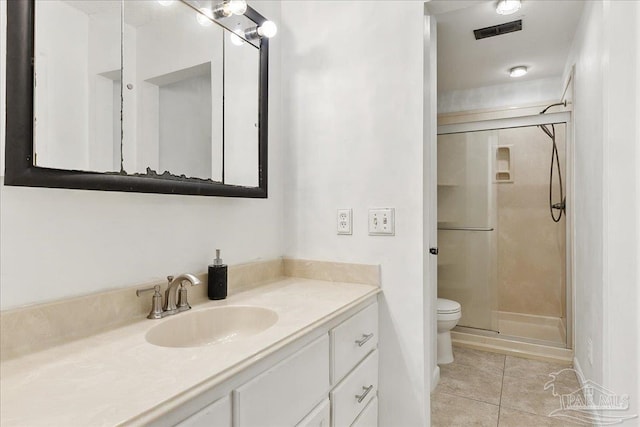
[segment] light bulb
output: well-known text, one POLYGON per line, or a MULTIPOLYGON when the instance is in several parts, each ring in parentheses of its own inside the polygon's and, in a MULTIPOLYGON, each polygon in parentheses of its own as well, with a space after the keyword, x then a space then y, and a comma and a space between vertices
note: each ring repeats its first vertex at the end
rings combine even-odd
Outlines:
POLYGON ((246 12, 247 8, 247 4, 245 0, 230 0, 226 5, 227 8, 230 13, 236 15, 242 15, 246 12))
POLYGON ((501 15, 507 15, 512 14, 518 11, 521 7, 521 0, 500 0, 496 7, 496 12, 501 15))
POLYGON ((510 69, 510 77, 519 77, 523 76, 528 73, 528 68, 525 66, 518 66, 510 69))
POLYGON ((170 6, 174 1, 175 0, 158 0, 158 3, 163 6, 166 7, 170 6))
POLYGON ((236 30, 230 34, 230 40, 232 44, 238 46, 242 46, 245 42, 243 38, 242 39, 243 34, 242 30, 238 29, 236 30))
POLYGON ((211 9, 207 8, 201 8, 198 13, 196 17, 197 21, 201 26, 206 27, 207 27, 213 24, 212 20, 213 16, 213 12, 211 9))
POLYGON ((259 35, 263 37, 270 38, 276 35, 277 31, 277 27, 275 23, 271 21, 265 21, 258 29, 257 31, 259 35))

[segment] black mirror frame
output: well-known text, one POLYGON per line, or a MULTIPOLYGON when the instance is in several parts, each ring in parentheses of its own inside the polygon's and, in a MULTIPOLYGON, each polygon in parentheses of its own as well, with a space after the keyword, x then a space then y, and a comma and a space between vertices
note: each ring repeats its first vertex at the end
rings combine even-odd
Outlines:
MULTIPOLYGON (((160 176, 138 176, 36 167, 33 163, 34 79, 34 28, 35 0, 7 0, 6 96, 5 185, 19 186, 152 193, 253 198, 267 198, 268 158, 268 75, 269 40, 262 37, 260 44, 259 106, 259 157, 258 167, 259 187, 237 186, 190 178, 164 178, 160 176)), ((246 16, 260 26, 266 19, 252 8, 247 6, 246 16)))

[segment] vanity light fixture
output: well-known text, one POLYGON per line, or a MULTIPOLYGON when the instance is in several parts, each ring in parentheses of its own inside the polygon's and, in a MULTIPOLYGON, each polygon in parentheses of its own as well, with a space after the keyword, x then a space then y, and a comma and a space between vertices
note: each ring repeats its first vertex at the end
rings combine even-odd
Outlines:
POLYGON ((197 22, 203 27, 207 27, 213 24, 212 20, 214 15, 213 11, 209 8, 200 8, 199 11, 200 12, 196 17, 197 22))
POLYGON ((501 15, 509 15, 514 13, 518 11, 521 7, 521 0, 499 0, 496 6, 496 12, 501 15))
POLYGON ((230 33, 230 40, 233 45, 238 46, 242 46, 245 42, 243 38, 244 34, 242 30, 238 29, 230 33))
POLYGON ((264 37, 266 38, 270 38, 276 35, 277 31, 277 27, 275 23, 271 21, 265 21, 258 27, 254 27, 249 29, 245 31, 245 37, 247 40, 251 40, 260 38, 264 37))
POLYGON ((157 0, 158 3, 163 6, 166 7, 170 6, 174 1, 175 0, 157 0))
POLYGON ((525 66, 518 66, 510 69, 510 77, 516 78, 517 77, 521 77, 527 74, 528 70, 529 69, 525 66))
POLYGON ((213 16, 218 19, 228 17, 234 15, 242 15, 246 12, 247 8, 247 4, 245 0, 226 0, 216 6, 213 10, 213 16))

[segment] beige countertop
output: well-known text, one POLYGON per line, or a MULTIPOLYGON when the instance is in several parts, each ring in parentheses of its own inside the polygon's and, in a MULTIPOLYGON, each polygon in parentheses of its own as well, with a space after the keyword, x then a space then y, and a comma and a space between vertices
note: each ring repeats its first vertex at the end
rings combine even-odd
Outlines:
POLYGON ((191 312, 208 308, 235 305, 259 306, 274 310, 278 315, 278 321, 270 328, 256 335, 232 342, 193 348, 168 348, 152 345, 145 340, 145 335, 149 329, 174 317, 158 320, 145 320, 120 328, 0 363, 0 422, 2 426, 82 426, 127 424, 144 412, 149 417, 161 416, 166 409, 163 403, 173 400, 187 401, 208 388, 218 385, 262 358, 276 351, 381 291, 377 286, 296 278, 285 278, 278 281, 230 296, 227 300, 209 302, 196 306, 191 312))

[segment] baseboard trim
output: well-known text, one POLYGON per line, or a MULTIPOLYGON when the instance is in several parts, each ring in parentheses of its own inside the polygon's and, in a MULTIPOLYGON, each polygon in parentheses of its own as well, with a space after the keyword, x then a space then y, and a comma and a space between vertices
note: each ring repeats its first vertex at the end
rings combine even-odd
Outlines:
POLYGON ((433 392, 437 386, 439 382, 440 378, 440 369, 438 365, 437 364, 432 373, 431 384, 431 392, 433 392))
POLYGON ((572 350, 516 341, 488 336, 482 336, 463 332, 451 331, 452 341, 454 345, 503 354, 532 359, 553 362, 563 364, 569 366, 572 362, 574 354, 572 350))
MULTIPOLYGON (((580 364, 576 356, 574 356, 573 361, 573 369, 575 370, 576 374, 580 386, 580 390, 584 388, 586 379, 580 364)), ((592 419, 601 419, 601 413, 595 409, 589 409, 588 411, 592 419)), ((593 424, 596 425, 601 425, 599 424, 593 424)))

